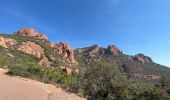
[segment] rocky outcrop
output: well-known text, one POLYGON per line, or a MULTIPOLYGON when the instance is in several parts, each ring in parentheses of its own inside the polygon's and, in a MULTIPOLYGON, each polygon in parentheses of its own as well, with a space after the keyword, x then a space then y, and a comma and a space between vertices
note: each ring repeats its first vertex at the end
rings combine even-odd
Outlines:
POLYGON ((12 46, 16 44, 16 41, 13 39, 9 38, 5 38, 2 36, 0 36, 0 45, 3 47, 8 48, 8 46, 12 46))
POLYGON ((17 47, 17 48, 19 51, 23 51, 24 52, 35 56, 39 58, 42 56, 43 52, 44 49, 40 46, 33 42, 27 41, 28 42, 23 42, 22 44, 17 47))
POLYGON ((76 63, 76 61, 74 57, 74 53, 73 50, 68 44, 64 43, 59 43, 59 44, 52 42, 53 43, 49 43, 49 46, 55 49, 53 50, 60 55, 62 56, 63 60, 71 63, 74 64, 76 63))
POLYGON ((40 59, 39 64, 47 67, 51 67, 49 66, 53 63, 49 61, 47 57, 46 57, 44 53, 44 49, 40 46, 37 44, 33 42, 27 41, 28 42, 24 42, 16 48, 18 49, 18 50, 29 54, 35 56, 39 58, 41 58, 41 61, 40 59))
POLYGON ((122 52, 114 45, 109 45, 106 51, 108 51, 106 52, 112 55, 116 55, 115 56, 120 54, 122 52))
POLYGON ((88 53, 90 57, 94 57, 98 52, 99 54, 100 47, 97 45, 92 45, 90 48, 89 52, 88 53))
POLYGON ((51 48, 55 48, 58 44, 53 42, 50 42, 49 45, 51 48))
POLYGON ((103 48, 97 45, 92 45, 92 46, 84 48, 80 48, 75 50, 76 53, 85 55, 91 57, 95 57, 99 56, 108 55, 116 56, 122 53, 117 47, 113 45, 109 45, 108 48, 103 48))
POLYGON ((36 37, 40 39, 48 40, 47 36, 43 34, 37 34, 36 37))
POLYGON ((133 60, 143 63, 152 63, 153 62, 151 58, 147 56, 146 56, 143 54, 138 54, 133 57, 132 58, 133 60))
POLYGON ((46 35, 39 33, 34 29, 32 28, 23 28, 14 33, 16 35, 26 36, 30 36, 37 37, 37 38, 47 40, 48 39, 46 35))
POLYGON ((86 56, 94 58, 98 55, 103 54, 105 51, 105 49, 100 47, 101 46, 99 46, 95 44, 96 45, 89 46, 91 47, 79 48, 74 51, 79 54, 82 54, 86 56))

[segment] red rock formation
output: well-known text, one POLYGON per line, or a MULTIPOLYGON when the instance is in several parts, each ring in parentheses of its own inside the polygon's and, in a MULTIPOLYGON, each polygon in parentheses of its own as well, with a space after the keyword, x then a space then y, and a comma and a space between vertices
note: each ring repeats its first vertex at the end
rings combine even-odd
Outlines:
POLYGON ((99 54, 100 47, 97 45, 92 45, 90 48, 89 52, 89 56, 92 57, 94 57, 98 52, 99 54))
POLYGON ((41 39, 47 40, 48 39, 46 35, 38 33, 37 31, 36 33, 36 30, 32 28, 23 28, 14 33, 16 35, 29 36, 33 36, 38 38, 41 39))
POLYGON ((22 51, 29 54, 33 55, 39 58, 40 58, 43 52, 43 48, 40 48, 42 47, 38 45, 33 42, 27 41, 28 42, 24 42, 20 45, 19 45, 17 49, 20 51, 22 51))
POLYGON ((109 45, 107 49, 107 53, 109 53, 113 55, 118 55, 122 52, 114 45, 109 45))
POLYGON ((59 46, 58 53, 63 55, 63 58, 66 59, 68 58, 69 60, 67 61, 70 61, 72 63, 76 63, 75 59, 74 58, 74 54, 73 50, 68 44, 64 43, 61 43, 57 46, 59 46))
POLYGON ((12 46, 16 44, 16 41, 13 39, 9 38, 5 38, 2 36, 0 36, 0 45, 3 47, 8 48, 8 46, 12 46))
POLYGON ((14 33, 14 34, 18 35, 27 36, 36 36, 38 33, 34 30, 36 29, 30 28, 23 28, 21 29, 14 33))
POLYGON ((47 36, 43 34, 37 34, 36 37, 40 39, 43 39, 48 40, 47 36))
POLYGON ((60 44, 54 43, 53 42, 49 44, 50 46, 50 47, 54 48, 55 52, 56 52, 63 57, 63 60, 67 61, 73 64, 77 63, 76 62, 76 60, 74 58, 74 54, 73 50, 68 44, 64 43, 58 43, 60 44))
POLYGON ((138 61, 142 63, 149 63, 153 62, 151 58, 142 54, 137 54, 139 55, 134 55, 136 56, 132 57, 134 61, 135 60, 138 61))
POLYGON ((51 48, 53 48, 57 46, 57 44, 53 42, 52 42, 49 44, 51 48))
POLYGON ((100 47, 97 45, 93 45, 89 47, 76 49, 75 52, 81 54, 91 57, 97 57, 98 59, 98 56, 100 60, 100 56, 107 54, 115 56, 121 54, 122 53, 116 46, 112 45, 108 46, 108 48, 104 48, 100 47))

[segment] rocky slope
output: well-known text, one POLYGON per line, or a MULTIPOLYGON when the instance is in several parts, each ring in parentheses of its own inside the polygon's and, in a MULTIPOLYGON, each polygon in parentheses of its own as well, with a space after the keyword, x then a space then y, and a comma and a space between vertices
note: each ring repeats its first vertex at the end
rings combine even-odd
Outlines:
POLYGON ((26 53, 36 57, 40 59, 39 62, 39 64, 47 67, 53 66, 57 63, 60 63, 60 68, 66 71, 66 73, 71 74, 73 70, 79 70, 74 66, 77 66, 77 63, 74 57, 74 53, 73 50, 68 44, 64 43, 59 43, 49 42, 47 36, 43 34, 38 33, 35 29, 31 28, 23 28, 19 30, 12 35, 1 35, 0 38, 0 46, 7 48, 11 47, 16 49, 18 51, 26 53), (57 60, 59 61, 56 61, 57 60))
POLYGON ((151 58, 142 54, 138 54, 133 56, 124 54, 121 50, 114 45, 110 45, 106 48, 101 47, 97 45, 93 45, 89 47, 75 49, 74 51, 67 43, 57 43, 48 41, 48 40, 47 36, 36 31, 35 29, 31 28, 22 28, 11 35, 3 34, 0 35, 0 46, 4 48, 5 48, 5 52, 8 52, 5 54, 11 55, 15 60, 15 54, 11 54, 15 51, 17 52, 21 52, 25 55, 26 54, 33 55, 31 56, 38 58, 37 63, 42 66, 47 67, 57 67, 61 69, 63 71, 70 75, 75 72, 79 73, 81 68, 91 63, 95 63, 97 61, 104 61, 108 63, 116 63, 116 64, 122 72, 125 72, 128 77, 133 79, 138 80, 144 83, 149 83, 147 84, 158 82, 158 81, 161 76, 165 76, 170 75, 170 69, 164 66, 154 63, 151 58))
POLYGON ((126 74, 129 78, 134 79, 146 84, 154 84, 158 82, 162 75, 163 76, 169 76, 170 74, 170 69, 164 66, 154 63, 150 57, 146 56, 143 54, 138 54, 133 56, 127 55, 126 55, 118 48, 114 45, 110 45, 106 48, 101 47, 97 45, 91 45, 93 46, 83 48, 79 48, 75 50, 75 53, 77 57, 77 59, 82 59, 80 62, 85 65, 87 64, 94 63, 97 61, 102 61, 112 63, 116 63, 120 70, 126 73, 126 74))

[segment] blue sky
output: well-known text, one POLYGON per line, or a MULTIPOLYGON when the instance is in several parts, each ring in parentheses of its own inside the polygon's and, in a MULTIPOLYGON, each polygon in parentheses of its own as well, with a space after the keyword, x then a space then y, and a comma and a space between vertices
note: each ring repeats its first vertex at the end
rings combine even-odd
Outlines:
POLYGON ((35 28, 40 32, 45 33, 51 41, 59 42, 61 41, 69 43, 73 48, 85 47, 94 44, 98 44, 101 46, 106 47, 110 44, 114 44, 118 46, 125 53, 130 55, 134 55, 138 53, 143 53, 149 56, 156 62, 170 67, 170 4, 170 0, 0 0, 0 32, 8 33, 12 33, 19 29, 23 27, 31 27, 35 28))

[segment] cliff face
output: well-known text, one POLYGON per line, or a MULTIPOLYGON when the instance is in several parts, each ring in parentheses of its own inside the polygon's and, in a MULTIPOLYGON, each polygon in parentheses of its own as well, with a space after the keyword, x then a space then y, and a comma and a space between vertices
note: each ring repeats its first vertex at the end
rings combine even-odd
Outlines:
POLYGON ((63 60, 69 62, 73 64, 76 64, 76 60, 74 58, 74 54, 73 50, 68 44, 64 43, 62 43, 62 42, 58 44, 58 43, 51 42, 50 44, 49 42, 49 46, 54 49, 55 52, 61 55, 62 55, 63 60))

